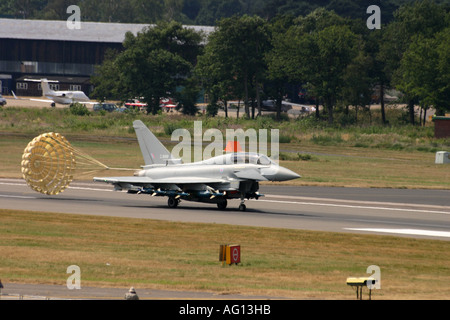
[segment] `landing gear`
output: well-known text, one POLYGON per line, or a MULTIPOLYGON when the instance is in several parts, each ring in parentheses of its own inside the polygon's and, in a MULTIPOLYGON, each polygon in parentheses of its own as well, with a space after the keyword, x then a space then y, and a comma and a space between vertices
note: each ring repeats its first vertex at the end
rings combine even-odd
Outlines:
POLYGON ((241 201, 239 206, 239 210, 242 211, 246 211, 246 207, 244 203, 245 200, 244 199, 245 194, 243 193, 241 193, 241 197, 240 199, 241 201))
POLYGON ((169 197, 168 200, 168 204, 169 208, 176 208, 178 206, 179 202, 179 200, 174 197, 169 197))
POLYGON ((227 200, 225 199, 220 200, 222 201, 217 202, 217 207, 221 210, 222 210, 226 209, 227 205, 227 200))

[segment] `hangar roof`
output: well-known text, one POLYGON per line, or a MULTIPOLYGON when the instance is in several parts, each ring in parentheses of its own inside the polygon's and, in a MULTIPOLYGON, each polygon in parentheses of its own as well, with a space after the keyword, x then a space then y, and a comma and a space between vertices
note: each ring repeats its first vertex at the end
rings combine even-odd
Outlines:
MULTIPOLYGON (((0 38, 19 39, 46 40, 78 41, 89 42, 123 43, 126 31, 130 31, 135 35, 145 27, 150 25, 144 24, 110 23, 92 22, 85 22, 81 21, 81 29, 68 29, 66 21, 46 20, 4 19, 0 19, 0 38)), ((215 27, 201 26, 184 26, 198 31, 202 30, 207 33, 212 32, 215 27)))

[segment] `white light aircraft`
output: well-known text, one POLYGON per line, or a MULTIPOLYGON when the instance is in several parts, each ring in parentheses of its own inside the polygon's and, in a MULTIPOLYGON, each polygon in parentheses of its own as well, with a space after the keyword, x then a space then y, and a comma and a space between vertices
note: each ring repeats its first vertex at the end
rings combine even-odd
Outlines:
MULTIPOLYGON (((57 91, 50 89, 49 82, 59 82, 55 80, 39 79, 41 80, 35 79, 23 79, 26 81, 40 82, 44 98, 45 97, 49 99, 36 99, 32 98, 27 100, 45 102, 50 102, 52 107, 54 107, 55 103, 64 104, 71 104, 76 102, 86 104, 94 104, 98 102, 92 102, 86 95, 83 91, 73 91, 69 90, 63 91, 57 91)), ((15 99, 18 99, 14 92, 13 93, 15 99)))

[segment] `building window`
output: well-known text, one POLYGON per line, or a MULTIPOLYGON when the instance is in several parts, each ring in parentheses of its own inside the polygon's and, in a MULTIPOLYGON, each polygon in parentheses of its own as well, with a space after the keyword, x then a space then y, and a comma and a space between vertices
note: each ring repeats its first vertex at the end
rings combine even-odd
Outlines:
POLYGON ((23 90, 27 90, 28 88, 28 83, 18 82, 16 84, 16 89, 21 90, 19 89, 23 90))
POLYGON ((59 90, 59 84, 49 83, 49 88, 52 90, 59 90))
POLYGON ((81 85, 72 85, 71 83, 70 88, 69 90, 74 91, 81 91, 81 85))

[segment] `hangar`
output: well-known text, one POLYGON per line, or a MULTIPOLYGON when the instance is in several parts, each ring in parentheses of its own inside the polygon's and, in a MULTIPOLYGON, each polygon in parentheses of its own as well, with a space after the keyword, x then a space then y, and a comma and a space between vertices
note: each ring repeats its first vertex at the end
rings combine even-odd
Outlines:
MULTIPOLYGON (((94 71, 95 65, 101 64, 108 49, 123 50, 122 43, 128 31, 136 34, 148 25, 144 24, 81 22, 81 29, 68 29, 66 21, 33 20, 17 19, 0 19, 0 93, 9 94, 14 91, 19 95, 25 95, 32 96, 41 95, 41 90, 38 84, 32 84, 23 80, 27 78, 45 78, 59 80, 58 90, 82 90, 88 95, 93 89, 89 80, 94 71)), ((214 27, 191 26, 195 29, 201 29, 207 32, 212 31, 214 27)))

